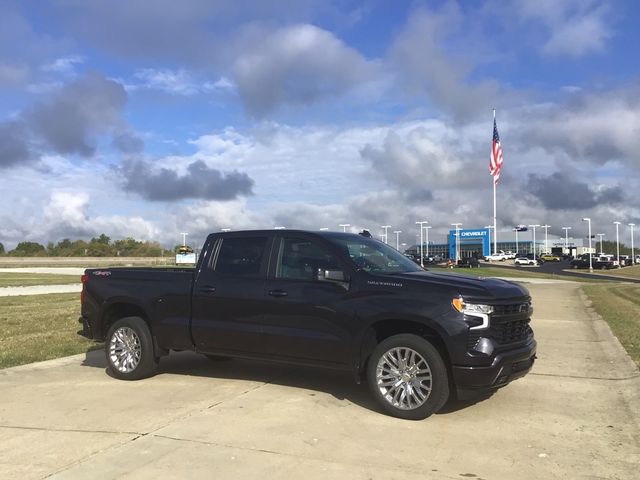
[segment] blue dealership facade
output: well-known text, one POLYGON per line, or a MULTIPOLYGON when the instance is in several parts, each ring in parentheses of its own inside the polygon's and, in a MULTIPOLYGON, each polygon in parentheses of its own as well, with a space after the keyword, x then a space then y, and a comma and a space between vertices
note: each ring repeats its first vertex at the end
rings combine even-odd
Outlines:
MULTIPOLYGON (((474 254, 478 257, 484 257, 491 254, 490 237, 490 230, 484 228, 480 229, 462 229, 458 230, 459 242, 459 252, 466 252, 464 256, 471 256, 474 254)), ((456 258, 456 230, 450 230, 448 234, 448 240, 449 258, 456 258)))

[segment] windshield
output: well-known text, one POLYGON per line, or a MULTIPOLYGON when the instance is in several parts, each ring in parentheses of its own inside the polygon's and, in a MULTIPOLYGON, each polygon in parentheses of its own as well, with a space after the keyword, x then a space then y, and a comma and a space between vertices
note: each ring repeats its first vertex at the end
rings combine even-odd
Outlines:
POLYGON ((392 274, 422 271, 419 266, 396 250, 379 241, 364 237, 359 238, 334 238, 330 240, 348 250, 348 255, 355 265, 360 269, 370 273, 381 274, 392 274))

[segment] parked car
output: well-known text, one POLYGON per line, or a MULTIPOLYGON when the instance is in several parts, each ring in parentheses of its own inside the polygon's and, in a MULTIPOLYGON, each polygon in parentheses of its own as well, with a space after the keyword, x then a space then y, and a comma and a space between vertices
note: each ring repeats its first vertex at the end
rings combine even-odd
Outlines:
POLYGON ((546 262, 560 262, 561 258, 558 256, 550 253, 547 253, 540 255, 540 258, 546 262))
POLYGON ((477 257, 473 256, 469 256, 458 260, 458 264, 457 265, 458 267, 479 268, 480 266, 477 257))
POLYGON ((538 261, 533 258, 530 258, 526 256, 519 256, 514 259, 514 264, 517 265, 538 265, 538 261))
POLYGON ((499 252, 486 256, 485 255, 485 260, 490 262, 493 261, 504 261, 508 258, 507 255, 504 251, 499 251, 499 252))
POLYGON ((514 260, 514 265, 540 265, 545 262, 538 256, 531 253, 519 253, 514 260))
POLYGON ((580 269, 589 268, 590 263, 589 262, 589 258, 587 254, 585 258, 585 256, 579 256, 574 259, 570 262, 570 267, 574 269, 580 269))
POLYGON ((623 266, 631 266, 632 264, 632 259, 630 255, 620 255, 620 265, 623 266))
POLYGON ((427 272, 384 242, 351 233, 286 230, 220 232, 208 236, 195 268, 118 268, 86 269, 82 279, 80 335, 105 343, 107 372, 120 380, 138 380, 155 374, 159 359, 173 350, 191 350, 212 358, 233 357, 321 366, 351 372, 358 383, 366 378, 373 398, 387 414, 407 419, 422 419, 441 409, 453 391, 494 390, 529 373, 536 357, 536 342, 529 324, 532 313, 531 298, 525 287, 509 281, 489 278, 483 279, 427 272))
MULTIPOLYGON (((617 260, 615 263, 607 256, 597 256, 593 255, 591 261, 591 265, 593 269, 603 270, 617 268, 617 260)), ((590 266, 589 254, 583 254, 578 257, 570 262, 570 267, 574 269, 582 269, 591 267, 590 266)))
POLYGON ((619 263, 617 258, 613 255, 606 254, 604 255, 594 256, 593 258, 594 264, 594 268, 601 269, 607 269, 618 268, 619 263))

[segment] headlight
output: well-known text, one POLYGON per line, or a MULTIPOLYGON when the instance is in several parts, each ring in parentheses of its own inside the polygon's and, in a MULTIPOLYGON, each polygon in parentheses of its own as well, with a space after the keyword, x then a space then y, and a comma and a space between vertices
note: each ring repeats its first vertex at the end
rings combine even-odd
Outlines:
POLYGON ((454 309, 465 315, 465 320, 469 325, 470 330, 484 329, 489 327, 489 316, 493 311, 493 306, 484 304, 479 304, 467 303, 460 297, 454 297, 451 302, 454 309))
POLYGON ((478 304, 464 303, 463 313, 468 314, 485 314, 487 315, 493 313, 493 306, 484 304, 478 304))
POLYGON ((493 306, 484 304, 478 304, 468 303, 464 302, 462 298, 457 297, 452 299, 452 306, 459 312, 465 314, 474 315, 480 314, 485 315, 490 315, 493 311, 493 306))

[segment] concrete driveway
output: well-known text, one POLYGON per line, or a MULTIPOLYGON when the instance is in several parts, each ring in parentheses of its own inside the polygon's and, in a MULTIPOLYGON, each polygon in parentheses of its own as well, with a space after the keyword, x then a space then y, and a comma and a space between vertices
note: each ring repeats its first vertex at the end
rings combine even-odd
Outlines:
POLYGON ((640 461, 640 380, 635 367, 602 321, 592 316, 585 304, 576 283, 530 284, 536 310, 533 324, 539 343, 539 359, 532 374, 475 403, 452 404, 427 420, 416 422, 398 420, 378 413, 364 386, 354 385, 348 375, 245 361, 212 362, 196 354, 178 353, 162 360, 158 376, 139 382, 121 382, 106 375, 102 351, 0 371, 0 478, 129 478, 312 479, 431 478, 462 479, 637 478, 640 461))

